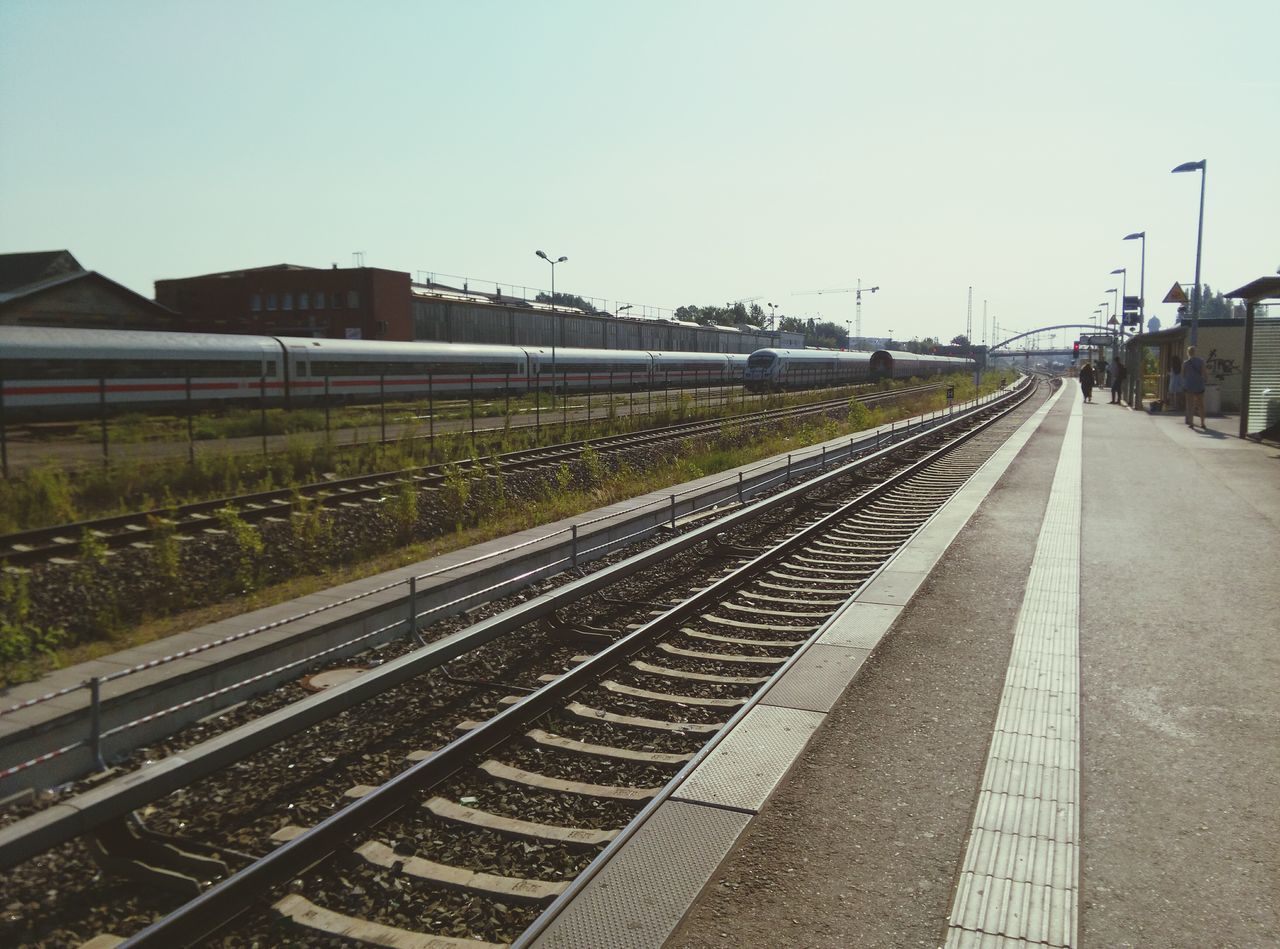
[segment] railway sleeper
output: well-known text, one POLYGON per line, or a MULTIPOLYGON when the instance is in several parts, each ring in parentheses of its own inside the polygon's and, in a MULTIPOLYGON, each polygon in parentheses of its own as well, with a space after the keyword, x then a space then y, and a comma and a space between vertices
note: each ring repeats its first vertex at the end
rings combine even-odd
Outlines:
POLYGON ((705 641, 748 647, 782 648, 793 649, 803 645, 805 639, 793 640, 758 640, 727 636, 703 632, 689 628, 682 628, 681 632, 688 637, 705 641))
POLYGON ((168 892, 188 897, 198 896, 206 887, 228 875, 228 867, 223 861, 214 857, 194 853, 184 848, 192 844, 146 829, 134 814, 98 827, 88 839, 88 846, 93 859, 106 872, 138 881, 168 892))
POLYGON ((653 675, 683 679, 694 681, 719 684, 746 685, 760 685, 768 681, 768 676, 734 676, 695 672, 653 664, 639 660, 633 660, 629 664, 638 671, 653 675))
POLYGON ((496 833, 504 836, 537 840, 550 843, 590 847, 603 846, 617 837, 619 831, 593 828, 566 827, 535 822, 505 816, 459 804, 438 796, 430 799, 422 805, 436 817, 442 820, 496 833))
POLYGON ((815 618, 815 614, 830 612, 820 607, 827 605, 836 606, 843 604, 844 600, 824 602, 820 601, 773 597, 761 594, 755 594, 748 590, 739 590, 737 595, 756 599, 793 605, 812 605, 820 608, 805 610, 785 610, 748 604, 741 604, 727 601, 720 604, 720 608, 735 612, 758 616, 807 619, 811 620, 815 618))
POLYGON ((647 801, 657 795, 662 788, 636 788, 611 785, 601 785, 556 778, 514 767, 493 759, 489 759, 479 764, 477 768, 495 779, 544 791, 631 802, 647 801))
MULTIPOLYGON (((613 713, 598 709, 576 702, 571 702, 566 707, 567 711, 577 716, 591 721, 671 732, 681 734, 693 733, 698 734, 711 734, 719 730, 726 723, 697 723, 675 722, 613 713)), ((716 656, 704 656, 709 659, 714 660, 721 658, 716 656)))
POLYGON ((415 932, 339 913, 317 905, 298 894, 291 894, 273 904, 274 911, 297 926, 329 936, 365 944, 396 947, 396 949, 506 949, 505 945, 485 941, 415 932))
POLYGON ((626 685, 612 680, 603 680, 600 685, 605 689, 620 695, 672 704, 714 708, 735 708, 745 703, 746 698, 714 698, 682 695, 648 690, 626 685))

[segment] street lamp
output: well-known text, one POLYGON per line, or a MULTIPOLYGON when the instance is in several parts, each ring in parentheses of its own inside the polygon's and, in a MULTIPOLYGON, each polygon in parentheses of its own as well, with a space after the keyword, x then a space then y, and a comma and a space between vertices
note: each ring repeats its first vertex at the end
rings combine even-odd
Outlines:
POLYGON ((1145 319, 1145 249, 1146 235, 1144 231, 1128 234, 1123 240, 1133 240, 1138 239, 1142 241, 1141 251, 1140 278, 1139 311, 1139 325, 1137 331, 1139 333, 1143 332, 1146 324, 1145 319))
POLYGON ((552 404, 554 408, 554 396, 556 365, 556 325, 554 317, 555 303, 555 269, 556 265, 567 261, 567 256, 562 256, 554 260, 541 250, 536 250, 536 255, 549 263, 551 267, 551 292, 552 324, 552 404))
POLYGON ((771 302, 767 304, 771 310, 769 330, 776 330, 776 313, 777 305, 771 302))
POLYGON ((1127 268, 1115 268, 1110 273, 1112 276, 1118 274, 1122 276, 1121 301, 1120 331, 1123 337, 1125 321, 1124 307, 1126 303, 1127 295, 1127 268))
POLYGON ((1174 168, 1171 173, 1182 173, 1196 171, 1201 172, 1201 184, 1197 236, 1196 257, 1193 295, 1192 300, 1192 321, 1190 345, 1196 346, 1198 334, 1198 321, 1201 297, 1201 264, 1205 184, 1207 159, 1196 162, 1186 162, 1174 168))

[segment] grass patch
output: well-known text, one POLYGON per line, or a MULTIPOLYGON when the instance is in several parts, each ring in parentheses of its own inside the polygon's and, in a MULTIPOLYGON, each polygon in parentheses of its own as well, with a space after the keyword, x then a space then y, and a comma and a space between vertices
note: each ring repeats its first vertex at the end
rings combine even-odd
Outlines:
MULTIPOLYGON (((21 662, 5 665, 2 677, 6 683, 24 681, 50 668, 81 662, 378 573, 426 560, 441 554, 587 512, 706 475, 713 474, 896 420, 943 408, 947 404, 944 391, 912 398, 902 404, 869 408, 853 399, 842 418, 822 417, 760 437, 747 438, 736 423, 727 422, 714 437, 699 441, 672 461, 641 472, 624 465, 611 470, 603 456, 589 447, 578 461, 577 470, 586 476, 582 485, 568 465, 556 471, 542 497, 514 504, 507 501, 500 478, 484 509, 477 511, 470 504, 476 484, 456 465, 443 499, 450 527, 445 534, 426 540, 412 540, 411 532, 421 498, 414 491, 403 492, 388 501, 398 535, 392 550, 370 552, 357 563, 330 566, 282 581, 264 583, 258 565, 262 552, 262 535, 230 511, 219 513, 219 526, 235 537, 238 557, 227 565, 228 591, 234 599, 166 616, 146 618, 123 629, 119 622, 105 623, 101 633, 90 641, 69 643, 62 631, 9 633, 7 638, 26 650, 21 662)), ((304 504, 289 527, 300 542, 326 545, 328 522, 321 507, 304 504)), ((177 548, 161 537, 157 559, 167 578, 180 584, 177 548)), ((25 610, 10 616, 2 630, 21 627, 27 614, 25 610)), ((1001 374, 993 372, 983 385, 983 392, 996 388, 1001 374)), ((88 561, 96 552, 92 538, 83 542, 88 561)), ((963 399, 960 379, 956 379, 957 402, 963 399)), ((20 600, 6 595, 5 602, 20 600)))

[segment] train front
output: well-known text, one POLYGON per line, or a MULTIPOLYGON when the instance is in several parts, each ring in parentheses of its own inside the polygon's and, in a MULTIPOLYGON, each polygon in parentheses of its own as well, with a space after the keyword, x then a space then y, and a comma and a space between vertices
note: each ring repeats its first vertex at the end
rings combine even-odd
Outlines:
POLYGON ((780 357, 774 350, 762 349, 753 353, 748 357, 744 375, 744 384, 749 391, 756 392, 768 391, 776 386, 780 357))

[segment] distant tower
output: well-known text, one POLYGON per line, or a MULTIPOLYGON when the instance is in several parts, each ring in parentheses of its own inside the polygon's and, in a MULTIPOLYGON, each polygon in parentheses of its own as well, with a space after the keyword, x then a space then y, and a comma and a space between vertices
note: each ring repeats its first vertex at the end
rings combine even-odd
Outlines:
POLYGON ((983 304, 982 343, 985 347, 988 341, 988 328, 987 305, 987 300, 984 299, 983 304))
POLYGON ((965 337, 971 345, 973 340, 972 331, 972 287, 968 287, 968 296, 966 326, 965 337))

